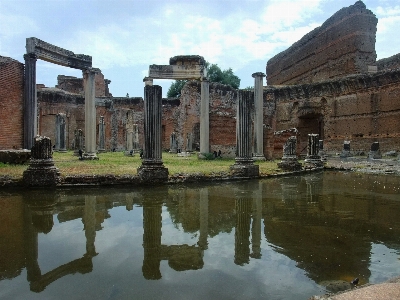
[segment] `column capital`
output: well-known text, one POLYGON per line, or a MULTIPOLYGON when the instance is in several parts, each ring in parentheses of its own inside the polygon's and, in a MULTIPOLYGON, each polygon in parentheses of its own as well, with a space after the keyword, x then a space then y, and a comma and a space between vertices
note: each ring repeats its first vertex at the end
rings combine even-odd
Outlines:
POLYGON ((23 55, 23 56, 25 60, 32 59, 37 60, 37 55, 34 53, 27 53, 23 55))
POLYGON ((257 73, 253 73, 252 76, 253 78, 260 77, 266 77, 266 75, 264 73, 260 72, 255 72, 257 73))
POLYGON ((153 84, 153 78, 149 77, 145 77, 144 76, 143 81, 145 84, 146 85, 152 86, 153 84))
POLYGON ((82 69, 83 76, 85 74, 96 74, 101 73, 101 70, 99 68, 95 68, 89 67, 90 68, 82 69))

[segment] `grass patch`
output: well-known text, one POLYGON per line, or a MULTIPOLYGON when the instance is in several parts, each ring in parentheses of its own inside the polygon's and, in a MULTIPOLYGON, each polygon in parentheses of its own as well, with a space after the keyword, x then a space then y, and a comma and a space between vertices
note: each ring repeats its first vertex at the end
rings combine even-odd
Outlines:
MULTIPOLYGON (((125 156, 123 152, 107 152, 98 154, 99 160, 79 160, 78 157, 73 155, 73 151, 69 151, 65 153, 54 152, 53 157, 55 166, 60 170, 62 176, 81 175, 102 175, 106 174, 119 175, 135 175, 142 162, 138 153, 133 156, 125 156)), ((199 160, 196 153, 188 157, 179 157, 175 154, 167 153, 162 153, 162 159, 165 167, 168 168, 170 175, 181 173, 201 173, 207 175, 223 172, 229 173, 230 166, 234 164, 236 160, 224 158, 211 160, 199 160)), ((12 165, 0 163, 0 176, 8 175, 14 178, 22 178, 23 173, 27 168, 29 164, 21 165, 12 165)), ((261 175, 280 172, 277 169, 277 161, 256 161, 255 163, 259 166, 261 175)))

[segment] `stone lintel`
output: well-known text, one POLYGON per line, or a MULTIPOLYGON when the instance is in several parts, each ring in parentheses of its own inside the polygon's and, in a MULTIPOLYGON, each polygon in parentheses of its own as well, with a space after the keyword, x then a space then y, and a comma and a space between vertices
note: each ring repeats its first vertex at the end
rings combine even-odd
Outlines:
POLYGON ((204 57, 197 55, 178 55, 180 56, 175 56, 170 58, 169 63, 171 65, 201 65, 205 66, 206 64, 204 57))
POLYGON ((28 54, 32 53, 36 54, 38 58, 48 62, 53 63, 64 66, 79 69, 86 69, 92 67, 92 57, 88 55, 80 54, 75 54, 71 51, 64 49, 46 42, 34 37, 26 38, 26 50, 28 54))
POLYGON ((206 70, 205 66, 201 65, 149 65, 149 78, 156 79, 172 79, 179 80, 196 79, 198 80, 205 76, 206 76, 206 70))

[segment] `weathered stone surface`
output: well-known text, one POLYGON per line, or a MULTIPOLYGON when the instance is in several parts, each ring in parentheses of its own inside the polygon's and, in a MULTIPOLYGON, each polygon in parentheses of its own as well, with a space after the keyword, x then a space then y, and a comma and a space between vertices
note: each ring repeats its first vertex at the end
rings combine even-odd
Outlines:
POLYGON ((286 50, 278 54, 268 61, 266 69, 268 85, 274 85, 317 82, 331 78, 342 77, 349 74, 364 73, 368 72, 368 66, 374 65, 376 61, 375 42, 377 19, 373 13, 366 8, 365 4, 361 1, 357 1, 355 4, 341 9, 332 16, 321 25, 310 32, 286 50))
POLYGON ((0 162, 4 163, 13 164, 23 164, 29 161, 29 160, 31 156, 31 151, 26 149, 21 149, 23 150, 0 150, 0 162))
POLYGON ((80 54, 75 54, 71 51, 61 48, 43 41, 35 37, 31 37, 26 39, 26 49, 27 53, 34 53, 40 59, 53 63, 68 67, 80 69, 84 69, 92 67, 92 57, 88 55, 80 54))
POLYGON ((37 136, 34 141, 34 145, 31 150, 31 158, 29 163, 29 167, 23 173, 23 181, 26 186, 33 187, 38 187, 55 186, 59 183, 60 179, 60 173, 58 169, 54 165, 52 154, 52 147, 51 140, 47 137, 37 136))

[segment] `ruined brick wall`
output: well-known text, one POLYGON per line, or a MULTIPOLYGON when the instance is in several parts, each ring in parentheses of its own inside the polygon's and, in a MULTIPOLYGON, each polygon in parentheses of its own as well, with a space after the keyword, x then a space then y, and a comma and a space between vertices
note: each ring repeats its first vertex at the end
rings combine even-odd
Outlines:
POLYGON ((388 70, 392 70, 399 69, 400 67, 400 53, 387 58, 381 59, 377 61, 378 72, 379 71, 388 70))
MULTIPOLYGON (((83 78, 78 78, 73 76, 57 75, 57 83, 56 88, 63 90, 70 93, 84 95, 84 89, 83 78)), ((104 79, 104 75, 100 72, 101 73, 96 73, 95 78, 95 97, 101 97, 110 96, 108 88, 108 83, 111 81, 104 79)))
POLYGON ((400 150, 400 70, 379 72, 375 74, 363 74, 319 83, 270 88, 269 93, 273 95, 276 102, 276 130, 282 130, 294 127, 299 130, 298 139, 300 151, 306 146, 308 133, 318 133, 324 141, 325 150, 332 152, 340 152, 343 147, 343 142, 347 140, 351 141, 351 148, 356 151, 368 152, 372 143, 376 141, 380 142, 381 151, 400 150))
POLYGON ((320 26, 309 33, 286 50, 276 55, 267 62, 266 71, 268 85, 275 85, 296 84, 317 82, 329 79, 337 78, 352 74, 364 73, 368 72, 368 66, 376 64, 376 56, 375 47, 377 19, 373 13, 366 8, 363 2, 358 1, 353 5, 343 8, 337 12, 320 26))
POLYGON ((55 88, 45 88, 38 91, 38 111, 39 117, 38 126, 39 134, 48 137, 52 140, 52 144, 55 144, 56 120, 56 115, 62 113, 66 115, 66 145, 67 149, 71 149, 74 141, 74 133, 75 129, 81 129, 84 131, 85 127, 84 102, 84 98, 82 95, 69 93, 55 88))
POLYGON ((0 56, 0 118, 1 122, 0 131, 0 149, 10 149, 14 148, 18 149, 23 147, 23 108, 24 66, 25 65, 15 60, 7 57, 0 56))

